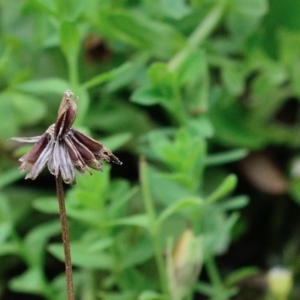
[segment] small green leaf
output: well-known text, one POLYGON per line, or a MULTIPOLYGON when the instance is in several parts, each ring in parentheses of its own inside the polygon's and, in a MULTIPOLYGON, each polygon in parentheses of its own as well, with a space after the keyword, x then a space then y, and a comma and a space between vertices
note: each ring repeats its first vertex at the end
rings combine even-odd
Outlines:
POLYGON ((103 220, 103 214, 102 212, 98 210, 80 207, 81 206, 77 207, 69 206, 67 204, 67 208, 68 216, 74 219, 87 224, 90 226, 95 226, 97 227, 102 226, 103 220))
POLYGON ((12 230, 12 226, 11 222, 0 222, 0 244, 4 244, 2 243, 5 242, 10 235, 12 230))
MULTIPOLYGON (((73 265, 80 267, 91 269, 103 269, 107 270, 111 269, 112 265, 112 259, 110 255, 101 251, 95 252, 90 249, 83 243, 75 242, 71 244, 71 249, 72 261, 73 265)), ((64 262, 64 255, 63 246, 60 244, 50 244, 49 249, 50 253, 60 260, 64 262)))
POLYGON ((136 215, 120 219, 108 222, 106 225, 109 226, 118 226, 122 225, 131 226, 136 226, 144 228, 149 229, 150 224, 149 223, 149 219, 147 215, 145 214, 139 214, 141 215, 136 215))
POLYGON ((46 112, 45 104, 35 97, 18 92, 10 90, 0 94, 0 119, 2 120, 0 124, 0 135, 4 138, 9 138, 16 135, 18 130, 18 127, 22 125, 31 125, 37 122, 43 117, 46 112))
POLYGON ((267 13, 268 9, 268 4, 267 0, 232 0, 231 3, 231 11, 229 9, 228 20, 227 19, 229 29, 234 36, 238 38, 245 38, 251 34, 259 24, 260 20, 262 19, 263 15, 267 13))
POLYGON ((132 67, 133 67, 131 63, 128 62, 115 69, 113 69, 109 71, 98 75, 84 83, 83 86, 86 89, 99 85, 112 80, 118 76, 126 76, 126 73, 129 72, 132 67))
POLYGON ((66 19, 69 20, 75 20, 79 18, 82 12, 86 7, 89 3, 87 3, 84 1, 79 0, 63 1, 58 0, 56 1, 57 5, 57 10, 61 12, 61 17, 66 19))
POLYGON ((223 67, 222 72, 222 78, 227 89, 231 94, 236 96, 241 94, 243 92, 244 88, 245 81, 244 78, 243 70, 241 70, 240 66, 235 64, 227 64, 223 67))
POLYGON ((45 281, 43 280, 44 276, 43 277, 42 269, 36 268, 31 268, 21 275, 17 277, 14 277, 9 283, 10 288, 14 291, 39 295, 44 295, 47 293, 47 289, 45 281))
POLYGON ((148 76, 152 86, 154 88, 157 90, 158 95, 161 95, 162 99, 167 100, 174 100, 179 94, 179 85, 177 81, 176 74, 170 71, 167 65, 163 63, 156 62, 151 65, 148 71, 148 76))
POLYGON ((102 139, 101 142, 108 148, 113 151, 114 151, 122 146, 132 139, 133 135, 129 132, 125 132, 125 133, 116 134, 112 136, 102 139))
POLYGON ((207 201, 210 203, 215 202, 218 200, 219 200, 229 194, 236 186, 238 180, 236 175, 232 174, 228 176, 225 179, 215 191, 209 196, 208 195, 207 201))
POLYGON ((44 213, 51 214, 57 214, 59 210, 58 207, 58 203, 56 198, 54 197, 41 197, 36 199, 35 199, 33 203, 33 207, 37 210, 44 213))
POLYGON ((190 198, 186 198, 172 204, 163 210, 159 216, 157 221, 160 223, 161 223, 171 216, 179 212, 183 209, 190 206, 195 206, 200 207, 203 203, 203 201, 199 198, 193 197, 195 198, 191 197, 190 198))
POLYGON ((189 191, 181 185, 174 181, 167 178, 163 178, 163 177, 160 172, 149 166, 148 168, 149 172, 149 180, 151 188, 151 191, 153 195, 153 198, 156 199, 163 204, 168 206, 175 202, 188 197, 190 196, 190 191, 189 191), (164 190, 164 193, 160 192, 164 190))
POLYGON ((224 202, 218 204, 218 206, 222 211, 225 210, 235 210, 240 209, 246 206, 249 202, 249 200, 247 196, 238 196, 231 198, 227 200, 224 202))
POLYGON ((0 220, 3 221, 13 223, 12 211, 11 207, 10 203, 11 204, 6 195, 2 193, 0 193, 0 220))
POLYGON ((172 173, 161 173, 161 178, 168 179, 178 183, 187 189, 187 190, 194 191, 195 187, 196 185, 197 187, 197 183, 196 183, 194 178, 191 178, 190 174, 189 174, 186 172, 176 172, 172 173))
POLYGON ((204 215, 205 223, 205 227, 203 235, 203 243, 204 257, 211 256, 212 253, 217 254, 221 254, 225 252, 228 248, 230 241, 230 234, 233 227, 237 221, 239 217, 239 213, 232 213, 229 217, 225 217, 225 216, 219 213, 212 213, 208 210, 207 214, 204 215))
POLYGON ((209 118, 205 115, 200 115, 196 117, 198 118, 189 119, 188 122, 188 127, 192 134, 195 134, 200 136, 203 137, 209 138, 213 136, 214 134, 214 129, 209 118))
POLYGON ((56 17, 55 6, 53 1, 46 1, 46 2, 42 0, 31 0, 33 1, 28 1, 26 4, 27 8, 28 6, 30 7, 31 5, 34 9, 35 8, 41 12, 43 12, 49 15, 49 16, 53 16, 56 17))
POLYGON ((98 293, 101 298, 101 299, 106 300, 131 300, 136 298, 136 293, 133 291, 115 292, 109 292, 99 291, 99 293, 98 293))
POLYGON ((231 103, 226 104, 219 102, 210 109, 209 114, 210 121, 211 121, 215 130, 215 138, 223 143, 223 145, 228 145, 237 147, 241 147, 259 149, 266 145, 269 141, 267 136, 268 132, 268 127, 258 122, 249 115, 247 110, 236 102, 232 96, 227 97, 222 93, 225 102, 235 101, 231 103))
POLYGON ((22 255, 22 251, 20 251, 20 246, 13 242, 9 242, 11 243, 7 243, 1 244, 0 251, 0 256, 14 255, 18 255, 18 256, 22 255))
POLYGON ((60 224, 58 220, 57 221, 49 222, 38 226, 31 230, 27 235, 24 240, 24 246, 27 260, 29 264, 33 267, 42 267, 44 258, 45 252, 44 248, 47 241, 51 237, 58 234, 61 230, 60 224))
POLYGON ((144 291, 139 295, 138 300, 166 300, 169 299, 165 296, 154 291, 144 291))
POLYGON ((13 108, 13 110, 20 124, 29 125, 33 124, 39 120, 44 116, 46 112, 46 108, 44 103, 38 99, 32 96, 28 96, 24 94, 16 93, 9 93, 10 100, 13 108))
POLYGON ((187 4, 185 0, 161 0, 163 10, 166 16, 171 17, 175 19, 180 19, 184 17, 189 14, 191 10, 189 6, 187 4))
POLYGON ((131 99, 132 102, 142 105, 149 106, 163 102, 164 99, 163 99, 162 95, 159 94, 157 90, 151 87, 142 87, 134 91, 130 99, 131 99))
POLYGON ((141 11, 137 12, 130 10, 114 9, 108 10, 102 10, 95 21, 101 33, 110 38, 114 39, 135 47, 149 51, 157 56, 166 58, 176 53, 186 42, 184 37, 172 26, 167 23, 161 22, 154 18, 150 18, 146 15, 141 13, 141 11))
POLYGON ((18 169, 12 168, 14 169, 9 169, 1 172, 0 183, 0 189, 1 189, 6 186, 11 184, 18 180, 24 176, 18 169))
POLYGON ((88 249, 91 253, 96 252, 102 251, 103 250, 109 247, 113 244, 113 239, 111 238, 102 238, 96 241, 96 242, 91 244, 88 248, 88 249))
POLYGON ((195 286, 195 290, 199 292, 204 295, 209 296, 213 296, 215 292, 215 290, 213 286, 212 285, 205 282, 200 282, 202 281, 198 282, 197 282, 195 286))
POLYGON ((112 182, 111 188, 111 192, 110 196, 111 202, 109 206, 108 212, 109 218, 113 220, 125 215, 127 210, 127 205, 126 205, 129 201, 131 199, 136 195, 139 189, 137 186, 134 187, 130 189, 129 187, 129 183, 127 181, 123 180, 116 180, 112 182), (120 188, 120 187, 124 187, 125 188, 120 188))
POLYGON ((58 78, 49 78, 47 79, 41 79, 33 80, 21 83, 17 85, 13 86, 13 88, 19 91, 36 94, 43 94, 54 93, 60 96, 62 96, 63 92, 70 88, 69 83, 66 81, 62 79, 58 78))
POLYGON ((247 278, 255 275, 259 273, 259 269, 256 267, 246 267, 239 269, 230 274, 224 281, 224 284, 227 286, 232 286, 237 284, 241 281, 247 278))
POLYGON ((140 265, 151 258, 153 255, 154 251, 152 242, 149 237, 145 235, 138 239, 138 241, 130 246, 129 251, 125 251, 122 258, 121 259, 120 269, 125 270, 131 267, 135 266, 140 265))
POLYGON ((224 152, 216 154, 212 154, 207 157, 205 162, 207 166, 211 166, 224 164, 229 163, 240 160, 244 158, 248 155, 249 151, 246 149, 234 149, 236 150, 231 150, 224 152))
POLYGON ((72 191, 72 194, 68 194, 67 198, 70 204, 70 209, 80 212, 80 209, 86 209, 93 213, 97 213, 100 215, 104 210, 105 202, 107 199, 109 193, 110 179, 110 165, 105 165, 103 172, 95 171, 93 172, 92 176, 87 175, 85 176, 77 176, 77 183, 75 187, 72 191))
POLYGON ((177 72, 179 80, 182 85, 188 84, 190 80, 194 81, 195 77, 199 77, 199 72, 206 64, 206 59, 205 54, 203 51, 191 49, 188 49, 183 61, 180 64, 177 69, 177 72))

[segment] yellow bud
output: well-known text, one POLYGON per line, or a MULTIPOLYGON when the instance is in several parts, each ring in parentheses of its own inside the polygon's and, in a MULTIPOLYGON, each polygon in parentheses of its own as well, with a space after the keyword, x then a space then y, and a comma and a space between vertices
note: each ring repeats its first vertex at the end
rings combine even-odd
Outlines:
POLYGON ((271 269, 270 269, 267 274, 267 281, 269 290, 272 295, 277 299, 283 300, 287 299, 291 291, 293 283, 293 279, 291 271, 282 267, 275 267, 271 269))
POLYGON ((202 241, 200 236, 196 237, 190 229, 186 229, 182 234, 176 244, 174 248, 169 244, 167 255, 167 273, 169 288, 172 296, 172 300, 180 300, 184 298, 196 280, 199 274, 202 264, 202 251, 201 247, 202 241))

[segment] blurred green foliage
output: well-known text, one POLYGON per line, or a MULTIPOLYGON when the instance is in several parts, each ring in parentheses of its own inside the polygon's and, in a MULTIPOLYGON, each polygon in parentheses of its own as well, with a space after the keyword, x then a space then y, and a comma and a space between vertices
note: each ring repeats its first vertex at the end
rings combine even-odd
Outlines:
MULTIPOLYGON (((217 268, 216 257, 227 252, 229 246, 242 224, 239 211, 249 203, 247 196, 232 195, 238 181, 237 175, 228 173, 224 165, 244 158, 251 151, 276 144, 298 150, 300 145, 300 126, 298 114, 295 121, 288 115, 288 122, 278 122, 277 114, 288 101, 300 99, 300 5, 299 1, 261 0, 63 0, 0 0, 0 142, 1 148, 0 207, 0 293, 5 294, 8 288, 16 293, 37 295, 49 300, 65 299, 64 274, 56 272, 53 278, 50 262, 55 258, 63 262, 63 251, 59 238, 58 206, 54 194, 54 179, 45 173, 35 182, 24 185, 17 170, 16 157, 25 150, 14 152, 16 145, 6 140, 13 136, 38 135, 54 122, 58 106, 64 91, 69 88, 78 96, 78 115, 75 126, 101 140, 104 144, 124 157, 123 166, 112 166, 115 174, 121 173, 123 178, 110 178, 110 168, 107 164, 103 173, 95 173, 91 176, 78 176, 76 186, 67 190, 67 206, 72 239, 71 243, 77 299, 132 300, 174 299, 176 285, 180 292, 177 300, 192 299, 195 291, 213 300, 228 299, 239 292, 237 284, 244 278, 257 273, 257 268, 249 266, 229 272, 217 268), (194 283, 191 265, 206 271, 208 280, 194 283), (193 234, 182 247, 180 237, 190 228, 193 234), (24 265, 23 272, 6 277, 10 270, 17 269, 20 264, 24 265), (170 271, 174 267, 179 275, 171 285, 170 271), (166 260, 175 265, 167 271, 166 260), (184 248, 193 257, 186 258, 184 248)), ((291 174, 291 196, 300 204, 300 174, 291 174)), ((297 167, 297 159, 291 162, 292 169, 297 167)))

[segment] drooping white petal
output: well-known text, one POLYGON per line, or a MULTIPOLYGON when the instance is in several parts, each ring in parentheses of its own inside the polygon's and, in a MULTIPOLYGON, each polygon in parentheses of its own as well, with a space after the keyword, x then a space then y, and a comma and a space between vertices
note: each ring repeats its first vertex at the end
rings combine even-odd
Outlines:
POLYGON ((36 136, 34 137, 13 137, 9 139, 12 140, 20 142, 31 143, 35 143, 43 136, 36 136))
POLYGON ((51 174, 57 177, 59 173, 59 165, 60 163, 59 158, 58 145, 58 141, 55 141, 54 144, 52 153, 50 155, 48 162, 48 168, 51 174))
POLYGON ((43 151, 41 153, 39 157, 33 165, 30 172, 26 175, 25 179, 27 179, 29 178, 33 180, 39 175, 45 166, 53 150, 54 142, 51 140, 47 145, 43 151))
POLYGON ((75 181, 74 167, 67 150, 64 142, 56 141, 51 154, 48 161, 48 168, 50 172, 50 173, 57 177, 59 173, 60 172, 63 179, 65 183, 69 184, 73 184, 75 181))
POLYGON ((74 167, 66 147, 65 143, 61 143, 59 147, 60 166, 60 171, 63 179, 65 183, 70 184, 75 183, 75 180, 74 167))

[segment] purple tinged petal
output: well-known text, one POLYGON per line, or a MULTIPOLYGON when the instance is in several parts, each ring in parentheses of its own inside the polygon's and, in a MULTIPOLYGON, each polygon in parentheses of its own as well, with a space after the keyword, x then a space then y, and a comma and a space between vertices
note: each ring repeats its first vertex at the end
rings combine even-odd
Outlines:
POLYGON ((55 124, 55 129, 54 134, 55 138, 61 139, 62 138, 67 134, 74 122, 77 114, 77 106, 75 102, 72 98, 74 94, 69 90, 67 90, 64 94, 63 98, 60 105, 58 112, 58 116, 56 121, 55 124))
POLYGON ((123 163, 113 154, 112 153, 110 157, 111 161, 112 162, 116 164, 122 165, 123 163))
POLYGON ((32 165, 31 170, 26 176, 25 179, 27 179, 29 178, 33 180, 39 175, 45 166, 48 160, 50 155, 53 150, 54 142, 51 140, 43 150, 34 164, 32 165))
POLYGON ((22 163, 20 167, 21 171, 24 171, 32 166, 39 158, 44 149, 49 145, 49 137, 48 133, 45 133, 32 148, 29 152, 19 159, 22 163))
POLYGON ((72 139, 82 144, 83 145, 93 153, 96 159, 103 159, 107 161, 108 162, 112 162, 117 164, 122 165, 122 163, 108 148, 104 147, 101 143, 82 133, 72 128, 69 132, 73 135, 72 139))
POLYGON ((100 162, 98 162, 96 158, 92 152, 84 145, 80 142, 73 136, 72 135, 71 140, 72 142, 82 158, 87 165, 92 168, 97 170, 102 171, 102 166, 100 162))
POLYGON ((72 128, 71 131, 71 132, 76 139, 81 143, 87 147, 91 152, 95 153, 100 151, 103 149, 103 145, 99 142, 88 136, 72 128))
POLYGON ((84 173, 86 169, 91 175, 91 171, 89 169, 89 168, 81 156, 79 152, 73 143, 73 142, 70 137, 65 137, 66 146, 71 160, 75 167, 80 173, 84 173))

